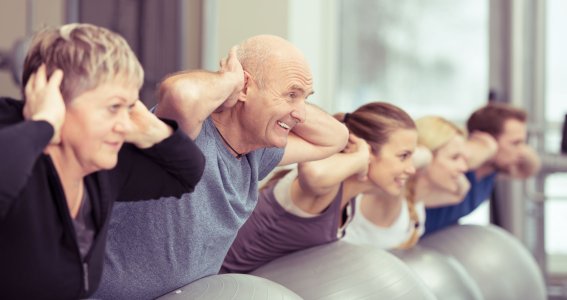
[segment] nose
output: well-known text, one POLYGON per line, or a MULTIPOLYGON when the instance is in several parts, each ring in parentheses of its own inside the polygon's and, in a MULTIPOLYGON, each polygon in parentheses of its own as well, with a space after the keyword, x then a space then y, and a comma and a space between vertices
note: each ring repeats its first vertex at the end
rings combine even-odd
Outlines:
POLYGON ((408 160, 410 161, 410 163, 406 165, 406 167, 405 172, 410 175, 414 175, 416 171, 415 167, 412 160, 408 160))
POLYGON ((463 173, 467 171, 468 170, 468 166, 467 161, 465 157, 461 157, 458 161, 458 164, 457 164, 459 172, 463 172, 463 173))
POLYGON ((122 134, 126 134, 133 130, 133 124, 130 115, 128 111, 123 111, 120 115, 118 119, 115 124, 114 129, 117 132, 122 134))
POLYGON ((293 105, 293 109, 291 113, 292 118, 294 118, 297 123, 304 123, 306 119, 306 104, 304 100, 302 100, 293 105))

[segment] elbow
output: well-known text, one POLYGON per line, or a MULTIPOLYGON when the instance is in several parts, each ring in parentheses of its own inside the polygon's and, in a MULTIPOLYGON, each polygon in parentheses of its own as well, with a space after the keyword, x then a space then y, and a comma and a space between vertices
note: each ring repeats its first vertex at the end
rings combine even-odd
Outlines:
POLYGON ((321 184, 325 182, 325 180, 328 176, 322 168, 318 168, 315 163, 308 162, 298 164, 298 174, 299 182, 303 189, 313 191, 319 190, 321 188, 321 184))
POLYGON ((335 152, 337 152, 341 151, 347 146, 349 138, 349 132, 348 128, 342 123, 338 123, 340 124, 340 129, 338 130, 337 147, 335 152))

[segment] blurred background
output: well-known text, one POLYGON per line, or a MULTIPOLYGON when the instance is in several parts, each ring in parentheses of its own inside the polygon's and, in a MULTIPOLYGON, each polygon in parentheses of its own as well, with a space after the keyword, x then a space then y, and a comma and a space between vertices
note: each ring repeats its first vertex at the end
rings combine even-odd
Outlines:
POLYGON ((3 96, 20 97, 19 79, 27 38, 39 28, 73 22, 85 22, 104 26, 123 35, 137 54, 146 72, 145 83, 139 96, 149 107, 155 103, 156 86, 166 74, 186 69, 217 69, 219 60, 231 46, 252 35, 264 33, 276 34, 289 40, 304 52, 313 70, 315 94, 311 101, 331 113, 352 111, 363 103, 377 100, 391 102, 405 109, 414 117, 435 113, 462 125, 473 110, 489 101, 508 102, 529 110, 529 142, 542 156, 544 167, 540 175, 525 182, 500 180, 492 200, 463 222, 494 223, 510 231, 528 247, 546 276, 550 297, 567 297, 567 175, 567 156, 561 155, 562 129, 567 111, 567 41, 563 32, 567 25, 567 0, 309 0, 49 0, 0 0, 0 90, 3 96))

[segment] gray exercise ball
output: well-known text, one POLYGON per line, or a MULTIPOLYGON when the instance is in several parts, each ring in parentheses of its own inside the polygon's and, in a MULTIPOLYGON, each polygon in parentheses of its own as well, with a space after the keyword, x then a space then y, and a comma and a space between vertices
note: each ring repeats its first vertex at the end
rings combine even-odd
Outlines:
POLYGON ((219 299, 242 300, 269 300, 273 299, 290 300, 299 300, 303 299, 293 292, 277 283, 268 280, 263 278, 245 274, 224 274, 206 277, 196 281, 163 296, 158 298, 160 300, 202 300, 219 299))
POLYGON ((285 286, 307 300, 314 299, 326 300, 363 299, 395 299, 400 300, 437 299, 425 285, 403 262, 388 252, 367 246, 357 246, 340 241, 297 252, 275 260, 255 270, 252 274, 263 277, 279 283, 285 286))
POLYGON ((427 236, 420 241, 421 246, 433 249, 443 254, 452 256, 459 261, 478 285, 485 300, 523 299, 538 300, 546 299, 546 290, 543 276, 533 257, 517 239, 507 232, 495 226, 463 225, 455 225, 439 231, 427 236))
POLYGON ((483 299, 480 289, 475 281, 458 261, 452 257, 443 255, 434 250, 418 246, 405 250, 396 250, 391 252, 408 265, 425 283, 439 300, 479 300, 483 299))

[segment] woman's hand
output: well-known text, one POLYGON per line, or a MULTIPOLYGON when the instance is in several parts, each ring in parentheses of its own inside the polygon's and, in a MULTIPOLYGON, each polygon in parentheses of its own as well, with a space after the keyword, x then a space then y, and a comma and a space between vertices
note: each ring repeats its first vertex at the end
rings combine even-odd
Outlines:
POLYGON ((349 139, 347 145, 343 151, 343 153, 347 154, 351 154, 357 157, 358 167, 359 165, 358 171, 356 174, 359 180, 363 181, 367 180, 371 153, 371 148, 365 140, 351 133, 349 135, 349 139))
POLYGON ((133 128, 126 134, 126 141, 134 144, 141 149, 148 148, 170 136, 173 132, 173 129, 149 111, 143 103, 138 99, 130 112, 130 116, 133 128))
POLYGON ((25 88, 25 102, 23 110, 23 115, 26 120, 33 120, 37 121, 41 120, 46 121, 52 125, 54 129, 54 134, 49 144, 58 144, 61 140, 61 128, 64 122, 66 109, 63 97, 60 91, 60 87, 63 77, 63 73, 60 69, 55 70, 49 79, 47 79, 45 64, 42 64, 35 73, 30 76, 25 88))

